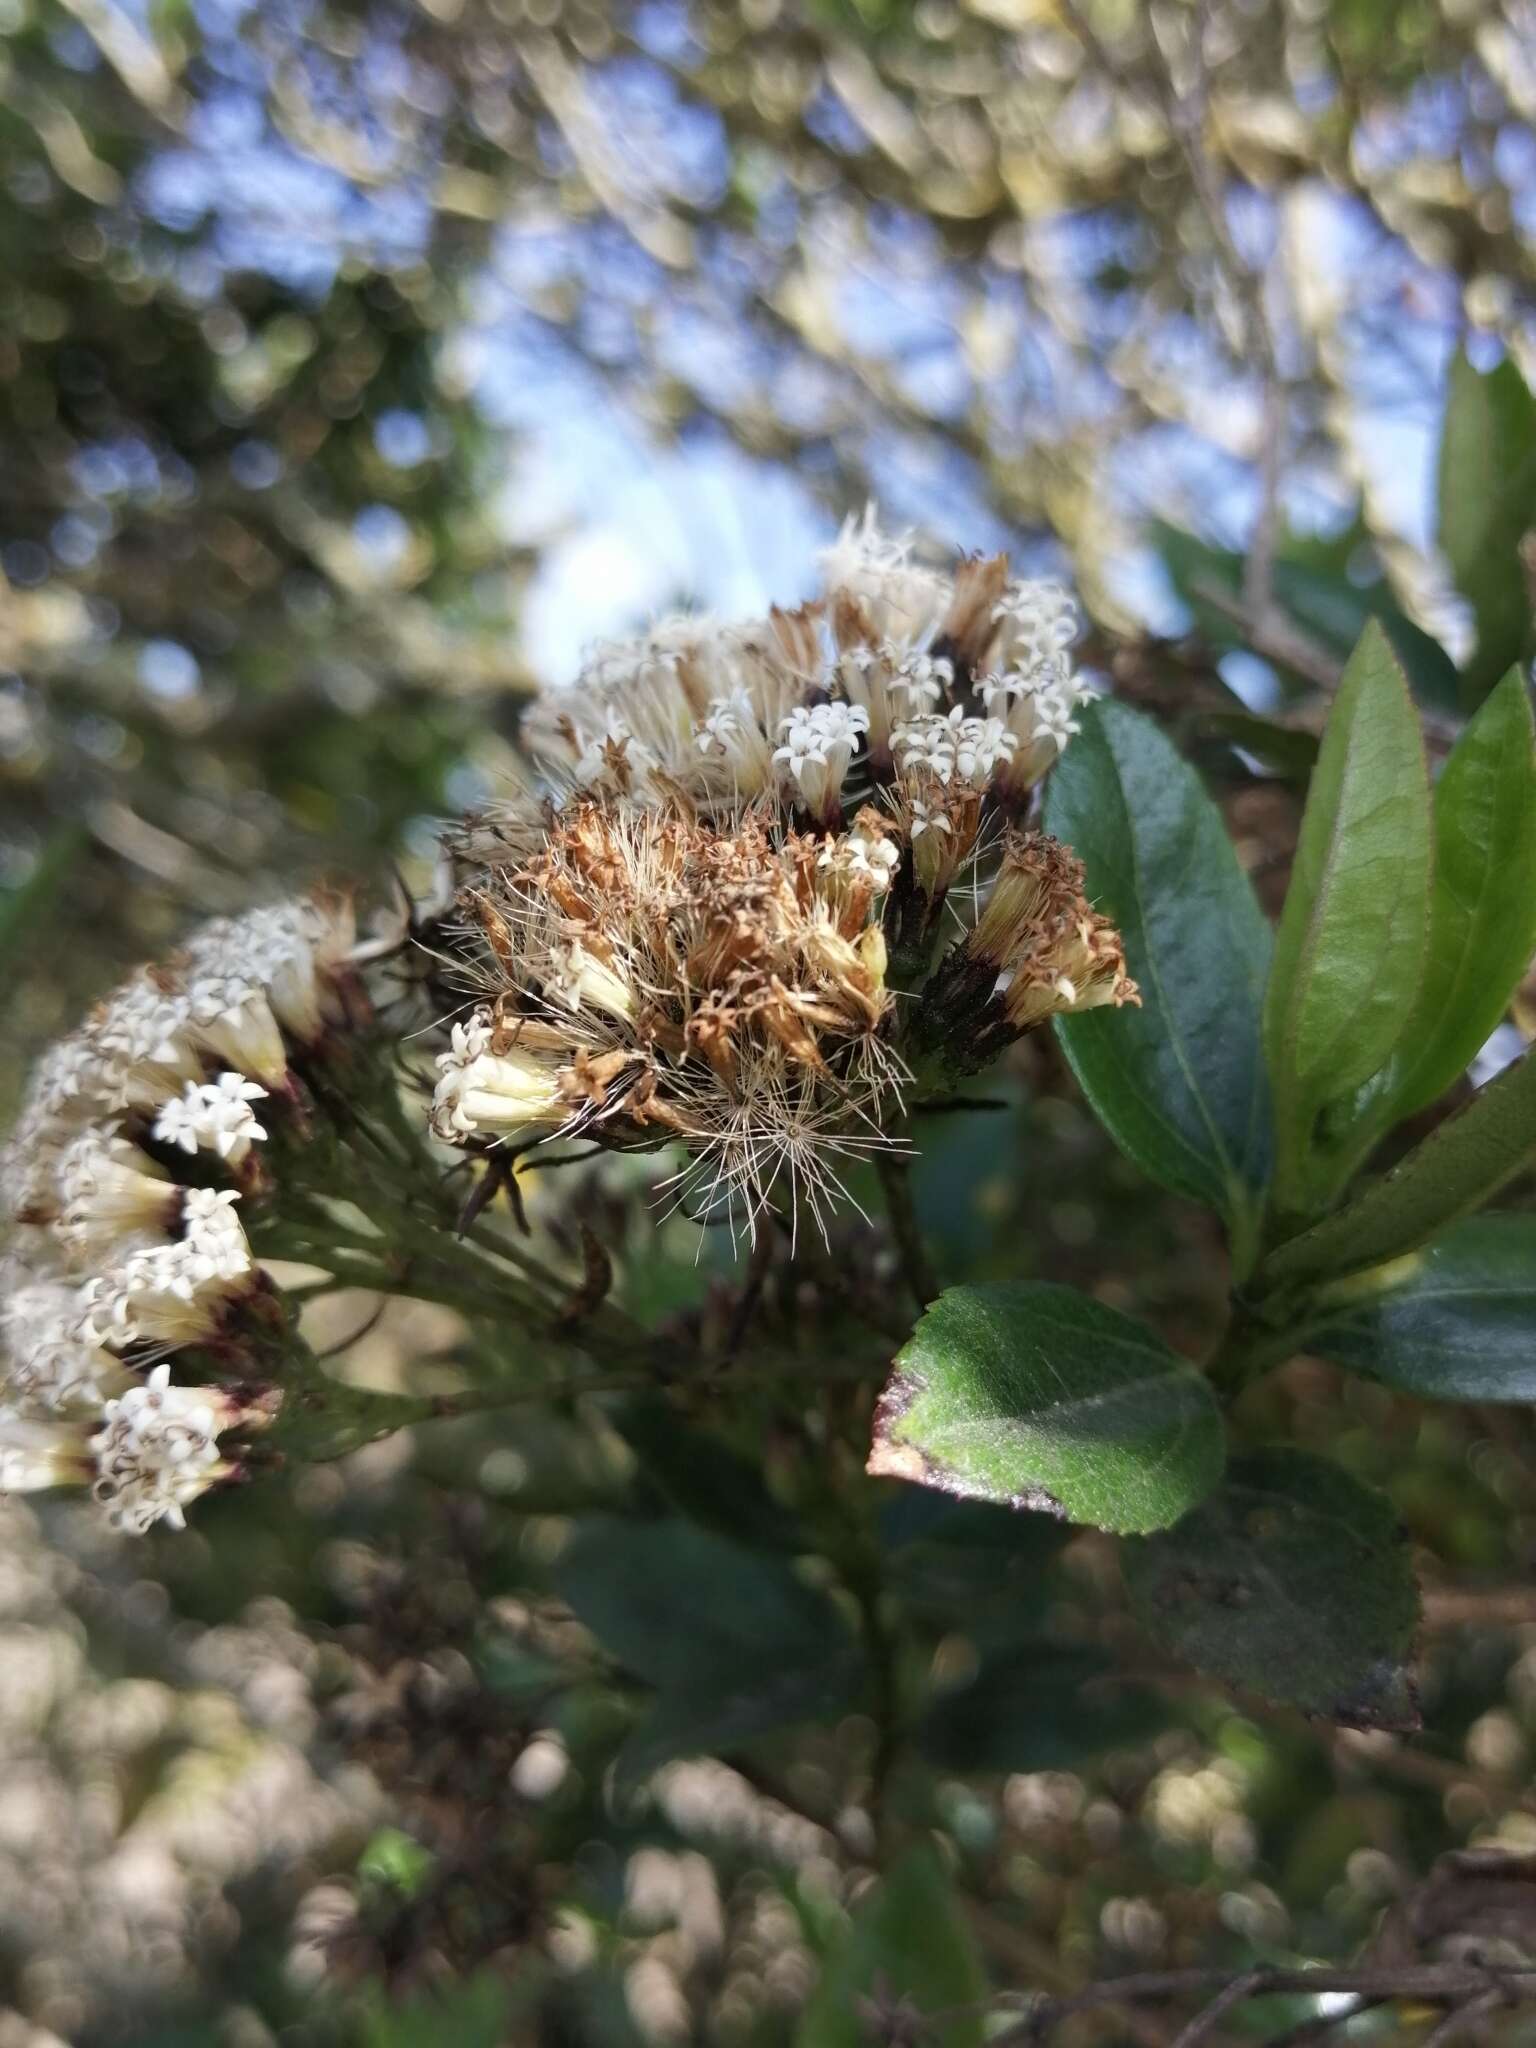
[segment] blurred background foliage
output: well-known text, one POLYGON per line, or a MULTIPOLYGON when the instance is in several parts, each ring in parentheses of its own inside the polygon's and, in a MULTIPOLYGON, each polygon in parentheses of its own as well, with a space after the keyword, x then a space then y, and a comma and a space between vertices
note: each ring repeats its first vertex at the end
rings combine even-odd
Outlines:
MULTIPOLYGON (((1088 609, 1087 658, 1169 724, 1221 793, 1243 860, 1274 904, 1329 682, 1368 610, 1385 616, 1435 730, 1519 653, 1529 607, 1474 572, 1533 524, 1536 489, 1508 472, 1536 354, 1536 11, 1527 0, 801 0, 0 1, 0 1119, 32 1050, 185 920, 317 872, 427 880, 436 818, 497 788, 529 688, 570 679, 582 645, 682 599, 733 611, 800 594, 839 516, 875 493, 891 520, 1072 575, 1088 609), (1482 410, 1454 443, 1475 530, 1444 531, 1433 481, 1456 380, 1482 410)), ((1102 1540, 899 1493, 847 1535, 840 1578, 901 1607, 930 1703, 899 1758, 858 1710, 785 1730, 835 1697, 851 1619, 801 1572, 787 1496, 835 1518, 843 1450, 836 1379, 790 1409, 754 1393, 696 1414, 588 1404, 452 1427, 207 1504, 189 1536, 111 1547, 71 1511, 4 1508, 0 1566, 0 2045, 501 2042, 854 2042, 872 1983, 936 2006, 1150 1965, 1347 1956, 1445 1849, 1491 1840, 1535 1850, 1536 1435, 1523 1411, 1431 1409, 1303 1361, 1250 1397, 1252 1433, 1319 1446, 1392 1495, 1428 1584, 1423 1738, 1343 1733, 1233 1704, 1170 1668, 1131 1624, 1102 1540), (879 1776, 914 1849, 893 1860, 872 1819, 879 1776), (736 1673, 734 1723, 689 1720, 723 1670, 736 1673), (694 1743, 731 1759, 673 1762, 641 1792, 648 1764, 694 1743)), ((946 1277, 1068 1278, 1194 1346, 1209 1337, 1225 1282, 1208 1220, 1147 1190, 1086 1115, 1049 1044, 1030 1044, 993 1109, 934 1123, 916 1192, 946 1277)), ((538 1198, 551 1229, 600 1222, 638 1312, 727 1328, 739 1282, 679 1222, 657 1237, 641 1182, 614 1165, 538 1198)), ((808 1348, 850 1290, 890 1294, 890 1249, 858 1222, 761 1308, 808 1348)), ((410 1310, 348 1349, 345 1369, 385 1382, 446 1336, 410 1310)), ((1122 2013, 1081 2030, 1156 2044, 1162 2023, 1122 2013)), ((344 1342, 368 1305, 341 1302, 324 1336, 344 1342)))

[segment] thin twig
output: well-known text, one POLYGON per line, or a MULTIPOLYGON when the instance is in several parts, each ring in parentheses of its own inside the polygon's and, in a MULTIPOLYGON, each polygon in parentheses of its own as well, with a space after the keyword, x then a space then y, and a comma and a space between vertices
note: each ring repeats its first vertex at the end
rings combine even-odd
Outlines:
POLYGON ((911 1114, 929 1116, 955 1115, 976 1112, 994 1112, 1008 1110, 1017 1106, 1006 1098, 955 1096, 911 1104, 911 1114))
POLYGON ((1326 2012, 1314 2015, 1270 2039, 1265 2048, 1310 2048, 1335 2028, 1388 2001, 1380 1996, 1359 1996, 1326 2012))
POLYGON ((1240 628, 1247 643, 1261 657, 1287 667, 1327 692, 1337 688, 1343 666, 1324 648, 1292 622, 1276 605, 1262 615, 1251 610, 1246 602, 1208 576, 1191 579, 1191 594, 1240 628))
POLYGON ((721 1364, 734 1362, 744 1342, 754 1314, 761 1300, 772 1262, 775 1240, 772 1232, 765 1229, 759 1233, 752 1247, 747 1277, 729 1319, 721 1354, 721 1364))
POLYGON ((1423 1626, 1432 1629, 1462 1626, 1499 1627, 1527 1626, 1536 1623, 1536 1587, 1524 1585, 1480 1588, 1441 1587, 1426 1589, 1423 1596, 1423 1626))
POLYGON ((1260 428, 1259 467, 1259 503, 1244 568, 1243 599, 1248 615, 1262 622, 1268 621, 1274 609, 1273 570, 1279 531, 1279 494, 1288 418, 1285 388, 1276 372, 1267 375, 1260 428))
POLYGON ((1424 2040, 1420 2048, 1447 2048, 1478 2022, 1507 2001, 1507 1995, 1503 1987, 1496 1985, 1480 1995, 1452 2009, 1424 2040))
POLYGON ((1066 2019, 1095 2008, 1207 1995, 1210 2001, 1177 2038, 1172 2048, 1197 2048, 1234 2006, 1255 1998, 1288 1995, 1344 1994, 1377 2004, 1397 2000, 1462 2008, 1474 2002, 1536 1998, 1536 1967, 1497 1974, 1475 1964, 1451 1963, 1394 1967, 1260 1967, 1233 1979, 1228 1971, 1201 1968, 1145 1973, 1103 1980, 1073 1994, 1041 1999, 1020 2023, 993 2037, 993 2048, 1033 2048, 1066 2019))
POLYGON ((886 1150, 877 1155, 877 1168, 885 1198, 888 1218, 902 1262, 904 1277, 920 1310, 925 1310, 936 1297, 939 1290, 917 1217, 910 1182, 911 1163, 908 1155, 886 1150))
MULTIPOLYGON (((1195 594, 1238 624, 1255 652, 1292 669, 1324 690, 1333 691, 1339 681, 1340 665, 1292 621, 1275 599, 1273 581, 1280 526, 1280 494, 1289 429, 1289 407, 1279 342, 1266 300, 1264 276, 1250 268, 1235 240, 1226 210, 1226 196, 1204 139, 1210 95, 1204 43, 1209 6, 1202 0, 1189 27, 1187 48, 1192 72, 1189 90, 1181 91, 1159 49, 1155 86, 1171 136, 1184 159, 1195 199, 1207 223, 1217 268, 1240 314, 1243 350, 1262 377, 1263 387, 1256 469, 1259 499, 1246 557, 1240 598, 1202 581, 1194 586, 1195 594)), ((1125 89, 1132 85, 1075 0, 1063 0, 1063 10, 1075 33, 1110 80, 1125 89)))
POLYGON ((1175 2037, 1173 2048, 1200 2048, 1216 2030, 1228 2013, 1262 1989, 1266 1973, 1259 1968, 1231 1981, 1175 2037))
POLYGON ((327 1360, 340 1355, 359 1342, 376 1328, 389 1305, 390 1296, 381 1296, 374 1308, 364 1319, 360 1325, 343 1338, 314 1353, 317 1361, 327 1360))

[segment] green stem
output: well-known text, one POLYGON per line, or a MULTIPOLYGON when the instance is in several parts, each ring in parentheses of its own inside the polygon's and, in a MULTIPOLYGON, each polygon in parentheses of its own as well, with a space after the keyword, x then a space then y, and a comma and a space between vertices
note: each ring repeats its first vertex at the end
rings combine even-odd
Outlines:
POLYGON ((1234 1400, 1248 1385, 1293 1357, 1303 1346, 1309 1325, 1293 1321, 1280 1329, 1259 1320, 1240 1305, 1235 1307, 1223 1336, 1204 1367, 1207 1378, 1225 1401, 1234 1400))
MULTIPOLYGON (((410 1396, 352 1387, 325 1374, 306 1347, 296 1342, 287 1347, 276 1375, 285 1397, 278 1417, 257 1446, 287 1453, 307 1463, 332 1461, 399 1429, 427 1422, 590 1396, 657 1392, 656 1376, 631 1372, 580 1375, 513 1386, 471 1388, 455 1394, 410 1396)), ((866 1377, 865 1372, 829 1374, 824 1366, 799 1363, 765 1367, 761 1364, 700 1375, 691 1385, 707 1390, 732 1385, 866 1377)))

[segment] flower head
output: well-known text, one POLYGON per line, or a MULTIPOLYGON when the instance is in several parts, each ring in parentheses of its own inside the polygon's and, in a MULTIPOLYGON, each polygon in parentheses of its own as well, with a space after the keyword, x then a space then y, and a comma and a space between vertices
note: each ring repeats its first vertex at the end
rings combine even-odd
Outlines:
POLYGON ((974 927, 943 961, 925 990, 913 1031, 927 1046, 949 1045, 961 1070, 982 1066, 1008 1041, 1056 1014, 1141 1002, 1137 985, 1127 974, 1123 947, 1117 929, 1085 898, 1083 866, 1064 846, 1039 831, 1008 835, 985 904, 974 927))
POLYGON ((240 1405, 213 1388, 172 1385, 169 1364, 161 1364, 141 1383, 105 1403, 91 1441, 93 1497, 113 1527, 140 1535, 162 1519, 175 1529, 185 1527, 184 1507, 233 1469, 224 1461, 218 1445, 219 1433, 240 1418, 240 1405))
POLYGON ((752 622, 670 619, 635 641, 595 649, 574 689, 539 699, 523 726, 542 790, 460 826, 449 842, 459 882, 457 927, 447 936, 455 1014, 439 1065, 431 1120, 439 1137, 475 1148, 571 1130, 617 1147, 680 1141, 692 1157, 678 1187, 754 1216, 766 1201, 805 1194, 816 1209, 835 1188, 838 1159, 896 1139, 909 1077, 909 1024, 886 979, 895 956, 908 990, 927 980, 945 903, 962 877, 985 893, 1000 840, 1025 812, 1033 785, 1069 738, 1081 689, 1069 662, 1076 612, 1058 586, 1010 582, 1004 558, 967 558, 949 574, 919 559, 912 536, 885 536, 870 513, 848 524, 823 558, 824 590, 814 602, 752 622))
POLYGON ((174 957, 134 973, 40 1061, 10 1141, 0 1154, 0 1218, 13 1232, 0 1309, 0 1488, 89 1482, 113 1526, 139 1533, 161 1518, 179 1527, 184 1504, 232 1468, 213 1442, 224 1430, 265 1418, 213 1389, 189 1390, 173 1383, 170 1354, 188 1345, 230 1344, 229 1329, 257 1288, 257 1269, 238 1206, 253 1184, 253 1151, 270 1133, 253 1104, 293 1105, 292 1058, 313 1053, 366 1006, 352 965, 356 939, 349 899, 324 893, 202 925, 174 957))

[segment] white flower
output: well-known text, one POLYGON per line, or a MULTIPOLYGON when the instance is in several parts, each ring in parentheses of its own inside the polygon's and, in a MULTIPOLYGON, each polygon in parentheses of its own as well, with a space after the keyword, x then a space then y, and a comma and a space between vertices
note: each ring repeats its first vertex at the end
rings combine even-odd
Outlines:
POLYGON ((450 1051, 436 1056, 439 1069, 466 1065, 489 1050, 493 1032, 493 1019, 488 1009, 474 1011, 467 1019, 454 1020, 450 1030, 450 1051))
POLYGON ((928 640, 941 626, 954 592, 951 579, 912 562, 913 536, 909 533, 892 537, 880 530, 873 505, 867 505, 861 518, 849 517, 834 544, 819 557, 829 591, 845 591, 859 602, 879 638, 919 643, 928 640))
POLYGON ((957 707, 950 715, 926 714, 897 726, 893 733, 893 746, 903 776, 910 778, 931 778, 946 786, 954 774, 958 723, 962 715, 957 707))
POLYGON ((235 922, 228 944, 241 950, 248 973, 263 990, 271 1010, 283 1030, 304 1045, 320 1040, 329 1025, 345 1020, 345 1009, 335 989, 337 973, 348 964, 356 945, 356 923, 351 897, 335 892, 320 892, 310 897, 260 909, 235 922))
POLYGON ((494 1036, 490 1012, 482 1011, 452 1027, 451 1049, 437 1058, 440 1076, 433 1098, 432 1126, 438 1136, 452 1142, 484 1129, 498 1136, 530 1124, 562 1121, 566 1112, 554 1067, 514 1047, 499 1055, 489 1050, 494 1036))
POLYGON ((234 1206, 241 1198, 236 1191, 191 1187, 185 1191, 182 1221, 184 1236, 176 1250, 180 1250, 194 1290, 224 1287, 247 1276, 253 1267, 249 1247, 234 1206))
POLYGON ((114 1126, 91 1125, 61 1152, 55 1178, 61 1209, 58 1221, 58 1237, 73 1255, 110 1256, 118 1245, 164 1235, 174 1225, 181 1206, 181 1191, 147 1155, 121 1137, 114 1126))
POLYGON ((1000 788, 1013 793, 1027 791, 1046 773, 1079 728, 1073 713, 1089 694, 1079 678, 1072 675, 1062 655, 1063 673, 1055 677, 1014 668, 982 677, 977 687, 988 711, 998 715, 1013 743, 997 777, 1000 788))
POLYGON ((78 1031, 57 1042, 42 1055, 32 1075, 20 1121, 59 1119, 96 1094, 93 1083, 101 1058, 89 1035, 78 1031))
POLYGON ((888 888, 900 863, 900 848, 893 840, 886 838, 871 839, 860 833, 853 833, 827 844, 818 861, 818 869, 839 869, 854 877, 869 880, 877 893, 888 888))
POLYGON ((721 761, 728 767, 733 788, 744 797, 756 796, 772 779, 773 754, 748 692, 739 686, 728 695, 715 698, 698 729, 696 743, 699 754, 711 761, 721 761))
POLYGON ((715 750, 729 755, 739 743, 744 725, 751 719, 750 707, 742 693, 733 693, 732 697, 715 700, 699 728, 697 743, 700 752, 706 754, 715 750))
POLYGON ((267 1097, 270 1091, 237 1071, 225 1070, 215 1082, 187 1083, 182 1093, 162 1105, 153 1128, 154 1138, 194 1156, 200 1146, 215 1151, 231 1165, 237 1165, 249 1150, 252 1141, 266 1138, 267 1131, 257 1120, 249 1104, 267 1097))
POLYGON ((788 776, 798 785, 808 809, 821 816, 829 813, 838 803, 844 779, 863 735, 869 731, 869 711, 863 706, 839 701, 809 707, 799 706, 779 722, 784 739, 771 758, 784 766, 788 776))
POLYGON ((249 1248, 233 1206, 240 1197, 231 1190, 187 1189, 183 1193, 182 1238, 167 1244, 138 1248, 91 1278, 81 1292, 87 1308, 87 1330, 96 1341, 115 1346, 144 1340, 178 1344, 198 1341, 212 1332, 228 1299, 247 1281, 254 1267, 249 1248))
POLYGON ((0 1274, 0 1354, 6 1386, 27 1401, 51 1410, 98 1405, 102 1397, 126 1383, 124 1369, 112 1354, 91 1337, 86 1326, 86 1304, 79 1284, 31 1272, 16 1261, 0 1274))
POLYGON ((190 967, 187 988, 190 1038, 201 1049, 230 1067, 260 1080, 270 1091, 286 1089, 289 1057, 279 1027, 261 983, 251 977, 250 964, 231 957, 244 935, 216 941, 205 931, 189 949, 190 967))
POLYGON ((964 718, 956 729, 954 760, 954 769, 959 779, 984 788, 999 763, 1011 760, 1019 742, 1017 734, 1009 730, 1003 721, 997 717, 979 718, 964 718))
POLYGON ((1052 581, 1018 581, 1011 584, 993 610, 998 626, 996 657, 1001 667, 1018 667, 1030 673, 1043 669, 1050 676, 1069 672, 1067 653, 1076 637, 1078 628, 1077 608, 1071 595, 1059 584, 1052 581))
POLYGON ((86 1087, 99 1104, 110 1109, 151 1109, 185 1080, 200 1076, 200 1064, 190 1036, 191 1015, 185 993, 174 973, 142 969, 105 1001, 89 1026, 89 1043, 97 1059, 87 1072, 86 1087))
POLYGON ((233 1418, 229 1402, 214 1389, 172 1386, 169 1365, 161 1364, 140 1384, 105 1404, 99 1429, 90 1440, 96 1468, 92 1492, 112 1526, 127 1533, 142 1534, 162 1518, 177 1530, 185 1527, 184 1507, 229 1471, 218 1450, 217 1435, 233 1418))
POLYGON ((846 746, 850 755, 860 735, 868 730, 869 718, 867 710, 840 701, 811 707, 798 707, 779 723, 786 740, 774 753, 775 761, 787 761, 794 776, 801 780, 807 765, 827 766, 838 748, 846 746))
POLYGON ((908 714, 921 714, 928 706, 940 704, 954 684, 954 664, 948 659, 913 650, 901 651, 887 643, 887 651, 893 670, 886 686, 891 695, 905 699, 908 714))
POLYGON ((911 820, 910 829, 911 838, 915 841, 927 833, 951 834, 953 829, 947 813, 914 796, 910 801, 909 806, 911 820))
POLYGON ((620 1020, 632 1019, 635 1008, 633 990, 614 968, 585 947, 578 936, 559 941, 549 952, 547 987, 573 1013, 585 1005, 620 1020))

